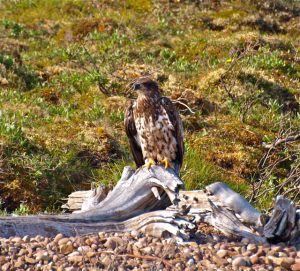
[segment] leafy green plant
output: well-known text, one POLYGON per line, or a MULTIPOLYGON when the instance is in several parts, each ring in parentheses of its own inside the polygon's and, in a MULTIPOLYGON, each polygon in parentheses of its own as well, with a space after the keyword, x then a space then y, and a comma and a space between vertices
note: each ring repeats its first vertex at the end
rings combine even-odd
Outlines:
POLYGON ((2 24, 6 29, 10 29, 11 30, 10 35, 13 37, 18 38, 22 33, 23 31, 24 33, 24 26, 20 24, 10 20, 2 20, 2 24))
POLYGON ((15 72, 17 75, 22 81, 26 90, 30 90, 38 86, 41 81, 41 80, 38 76, 33 69, 27 66, 21 66, 17 68, 16 68, 15 72))
POLYGON ((28 215, 31 213, 30 210, 30 209, 26 204, 22 203, 21 203, 18 208, 14 210, 13 215, 21 216, 28 215))
POLYGON ((0 52, 0 63, 4 65, 7 68, 5 69, 9 69, 13 66, 14 62, 13 58, 10 56, 6 54, 4 54, 0 52))
POLYGON ((109 117, 113 124, 114 123, 119 123, 123 121, 124 119, 124 111, 122 110, 116 110, 118 111, 111 112, 109 116, 109 117))
POLYGON ((297 68, 295 63, 290 63, 286 61, 280 56, 280 52, 277 50, 272 50, 267 46, 268 47, 263 47, 259 49, 258 53, 249 58, 249 65, 253 67, 271 70, 275 70, 274 69, 282 71, 285 74, 287 74, 294 77, 294 76, 299 78, 299 68, 297 68))

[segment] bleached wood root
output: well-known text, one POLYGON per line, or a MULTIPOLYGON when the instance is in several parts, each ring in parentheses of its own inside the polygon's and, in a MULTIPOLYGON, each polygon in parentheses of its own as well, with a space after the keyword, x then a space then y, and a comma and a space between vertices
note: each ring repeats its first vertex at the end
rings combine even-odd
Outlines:
POLYGON ((98 187, 91 190, 85 191, 76 191, 70 194, 67 199, 66 198, 67 202, 66 204, 62 205, 62 209, 64 209, 73 212, 78 212, 88 210, 95 206, 101 201, 105 199, 110 189, 102 185, 98 186, 98 187))
POLYGON ((172 203, 178 202, 178 190, 184 186, 182 180, 176 175, 172 169, 165 170, 162 166, 154 166, 149 169, 143 168, 136 171, 129 167, 125 167, 121 178, 113 190, 101 202, 101 197, 96 193, 90 195, 93 196, 85 200, 85 205, 88 210, 68 215, 44 215, 25 217, 5 217, 0 219, 0 236, 5 237, 16 235, 22 236, 27 235, 39 235, 53 236, 59 232, 68 235, 93 233, 99 231, 119 231, 142 230, 146 229, 157 232, 158 230, 157 226, 151 226, 152 223, 160 223, 162 233, 169 229, 172 233, 177 232, 178 237, 185 237, 184 233, 180 231, 175 215, 179 211, 162 211, 158 213, 152 213, 152 211, 163 210, 172 203), (157 199, 159 194, 160 200, 157 199))
MULTIPOLYGON (((113 190, 106 195, 101 188, 81 194, 82 210, 76 213, 65 215, 57 215, 21 217, 5 217, 0 219, 0 236, 5 237, 13 236, 36 235, 54 236, 58 233, 62 233, 66 236, 92 234, 100 231, 109 232, 120 232, 136 230, 156 236, 174 236, 185 240, 191 238, 199 222, 204 222, 209 224, 221 231, 227 236, 238 238, 246 238, 256 243, 275 242, 283 241, 295 244, 300 241, 300 213, 291 201, 282 197, 276 200, 274 210, 267 224, 264 223, 263 215, 257 210, 243 197, 229 188, 226 184, 220 182, 209 185, 204 190, 192 191, 179 191, 183 186, 182 180, 170 169, 166 170, 160 166, 155 166, 150 169, 143 168, 136 171, 129 167, 125 167, 121 178, 113 190)), ((78 207, 79 198, 77 193, 76 203, 78 207)))
POLYGON ((231 210, 240 217, 242 221, 248 224, 258 226, 262 226, 261 213, 256 209, 242 196, 231 189, 224 183, 220 182, 216 182, 205 187, 208 194, 212 195, 221 202, 222 206, 227 208, 231 210))
POLYGON ((104 200, 94 204, 91 209, 77 214, 70 215, 70 219, 94 221, 122 221, 141 214, 147 212, 164 209, 172 203, 178 202, 178 192, 184 185, 181 179, 176 175, 172 169, 167 170, 160 166, 154 166, 149 169, 145 168, 138 169, 135 173, 130 167, 125 167, 121 179, 114 188, 107 196, 104 200), (152 191, 153 186, 159 191, 161 199, 158 200, 152 191))
POLYGON ((293 202, 287 199, 282 196, 277 196, 275 203, 275 206, 273 210, 270 218, 268 222, 265 226, 263 231, 263 235, 267 237, 269 240, 277 242, 279 241, 288 242, 292 244, 300 243, 300 210, 297 210, 293 202))
POLYGON ((39 235, 52 237, 59 233, 69 236, 93 234, 100 232, 126 232, 135 230, 156 236, 171 236, 173 235, 181 239, 185 239, 186 240, 190 238, 190 234, 193 230, 195 226, 189 221, 181 216, 178 212, 162 210, 146 213, 136 217, 120 222, 96 222, 90 223, 89 221, 81 222, 74 221, 70 223, 67 219, 57 221, 58 216, 33 216, 11 217, 0 218, 0 236, 7 238, 11 236, 34 236, 39 235))
POLYGON ((211 215, 206 218, 206 222, 223 232, 227 236, 236 237, 236 238, 240 237, 248 239, 252 242, 259 243, 265 243, 267 242, 266 238, 259 235, 252 230, 241 222, 235 215, 235 214, 226 209, 219 206, 216 206, 213 202, 209 200, 212 210, 211 215))

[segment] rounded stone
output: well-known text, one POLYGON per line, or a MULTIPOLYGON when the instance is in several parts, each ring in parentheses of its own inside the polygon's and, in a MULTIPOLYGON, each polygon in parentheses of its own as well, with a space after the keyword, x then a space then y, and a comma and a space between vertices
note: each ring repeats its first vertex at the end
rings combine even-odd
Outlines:
POLYGON ((250 239, 244 238, 241 240, 241 243, 246 245, 249 244, 250 241, 248 240, 250 239))
POLYGON ((227 256, 228 255, 228 251, 224 249, 219 249, 221 250, 218 250, 216 254, 217 254, 218 257, 223 258, 227 256))
POLYGON ((137 238, 139 234, 139 232, 135 230, 131 231, 131 236, 135 238, 137 238))
POLYGON ((248 250, 246 251, 256 252, 257 250, 257 246, 255 244, 251 243, 249 244, 248 244, 246 249, 248 250))
POLYGON ((300 271, 300 262, 298 263, 294 263, 296 264, 291 265, 291 270, 294 271, 300 271))
POLYGON ((250 260, 245 257, 236 257, 232 262, 232 266, 237 268, 238 267, 247 266, 251 265, 250 260))
POLYGON ((153 253, 153 249, 150 247, 146 247, 140 250, 143 252, 144 252, 144 253, 149 255, 153 253))
POLYGON ((250 261, 253 265, 258 263, 259 258, 258 257, 255 253, 254 255, 250 256, 249 261, 250 259, 250 261))
POLYGON ((110 249, 115 250, 116 248, 116 247, 124 245, 124 240, 123 242, 122 238, 118 237, 109 237, 104 245, 106 247, 110 249))
POLYGON ((195 265, 195 263, 194 258, 193 260, 192 258, 187 261, 187 266, 189 266, 190 267, 195 265))
POLYGON ((67 237, 63 238, 58 241, 58 245, 62 245, 67 243, 69 240, 69 238, 65 238, 67 237))
POLYGON ((25 235, 22 239, 23 241, 27 243, 28 242, 30 241, 30 237, 27 235, 25 235))

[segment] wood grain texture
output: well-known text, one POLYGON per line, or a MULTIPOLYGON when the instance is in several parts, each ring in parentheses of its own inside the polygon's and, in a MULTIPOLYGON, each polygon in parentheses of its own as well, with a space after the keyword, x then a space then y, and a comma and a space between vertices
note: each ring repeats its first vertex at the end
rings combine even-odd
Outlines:
POLYGON ((62 233, 67 236, 92 234, 100 231, 109 232, 122 232, 136 230, 152 235, 165 237, 174 236, 182 240, 188 240, 193 236, 199 222, 208 223, 228 236, 236 238, 246 238, 255 243, 278 242, 284 241, 290 244, 300 244, 300 212, 291 201, 281 196, 277 198, 273 211, 270 217, 263 215, 257 210, 243 197, 231 189, 225 184, 220 182, 214 183, 201 190, 190 191, 178 190, 183 188, 183 181, 170 169, 166 170, 160 166, 155 166, 148 169, 142 168, 135 171, 129 167, 125 167, 120 180, 113 190, 104 198, 102 189, 98 189, 87 191, 76 192, 76 201, 82 201, 82 210, 73 214, 55 215, 46 215, 15 217, 4 217, 0 219, 0 237, 33 235, 54 236, 58 233, 62 233))

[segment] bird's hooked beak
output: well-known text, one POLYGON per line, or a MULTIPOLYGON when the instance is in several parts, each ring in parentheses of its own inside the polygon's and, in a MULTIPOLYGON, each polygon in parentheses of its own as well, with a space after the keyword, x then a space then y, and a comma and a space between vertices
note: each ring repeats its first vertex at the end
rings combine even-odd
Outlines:
POLYGON ((133 84, 133 90, 136 91, 137 91, 141 89, 141 84, 140 83, 137 83, 133 84))

